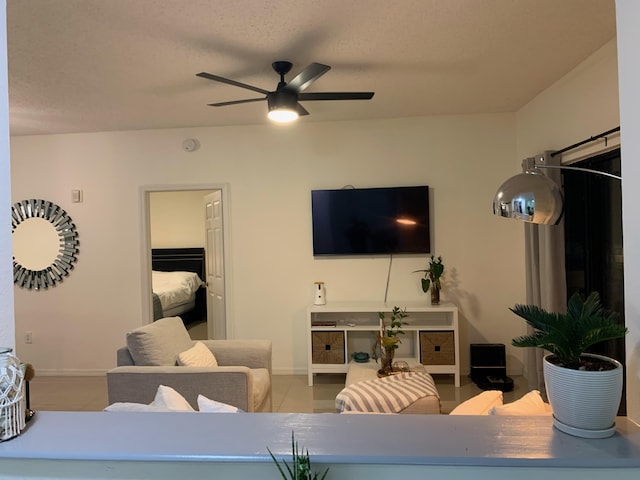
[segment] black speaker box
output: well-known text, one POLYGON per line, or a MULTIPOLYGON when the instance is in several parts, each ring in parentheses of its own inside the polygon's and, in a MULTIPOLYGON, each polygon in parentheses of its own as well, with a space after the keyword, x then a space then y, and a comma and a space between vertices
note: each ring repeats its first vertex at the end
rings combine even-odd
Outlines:
POLYGON ((513 388, 513 380, 506 373, 506 356, 504 344, 470 344, 470 377, 478 386, 484 390, 492 390, 511 391, 513 388))

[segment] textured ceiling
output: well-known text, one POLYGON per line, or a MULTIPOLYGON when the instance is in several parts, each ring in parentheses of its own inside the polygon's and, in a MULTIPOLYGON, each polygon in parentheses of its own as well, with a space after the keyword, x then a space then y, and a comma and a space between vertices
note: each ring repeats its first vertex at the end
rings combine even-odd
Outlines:
POLYGON ((274 60, 288 60, 294 64, 289 80, 312 61, 332 65, 332 69, 305 91, 376 91, 371 101, 343 101, 307 102, 304 106, 310 113, 302 122, 387 118, 441 114, 508 112, 517 110, 615 36, 615 0, 78 0, 7 0, 10 124, 12 135, 254 124, 266 123, 266 102, 215 108, 205 104, 261 96, 248 90, 196 77, 197 72, 204 71, 273 91, 279 79, 270 67, 274 60))

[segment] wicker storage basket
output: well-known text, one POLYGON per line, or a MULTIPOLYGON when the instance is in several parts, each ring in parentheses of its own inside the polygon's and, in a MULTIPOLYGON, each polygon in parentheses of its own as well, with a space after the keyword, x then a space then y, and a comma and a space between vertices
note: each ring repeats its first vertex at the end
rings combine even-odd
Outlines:
POLYGON ((18 359, 11 353, 13 349, 7 348, 0 348, 0 441, 7 440, 20 434, 25 425, 25 406, 23 400, 23 390, 24 372, 18 359))
POLYGON ((316 331, 312 333, 312 363, 317 364, 341 364, 345 362, 344 332, 338 332, 316 331))
POLYGON ((454 332, 450 331, 420 331, 420 360, 423 365, 455 365, 455 351, 454 332))

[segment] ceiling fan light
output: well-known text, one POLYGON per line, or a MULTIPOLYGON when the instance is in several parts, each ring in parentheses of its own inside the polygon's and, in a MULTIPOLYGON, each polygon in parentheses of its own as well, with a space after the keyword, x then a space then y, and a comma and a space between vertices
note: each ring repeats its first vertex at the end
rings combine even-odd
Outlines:
POLYGON ((296 110, 293 110, 289 108, 284 107, 280 108, 273 109, 268 112, 268 118, 273 121, 279 123, 289 123, 296 120, 299 116, 296 110))
POLYGON ((288 90, 283 88, 275 92, 270 93, 267 97, 268 103, 268 118, 273 121, 279 123, 289 123, 296 120, 299 116, 299 113, 297 109, 297 102, 298 98, 296 92, 288 90))

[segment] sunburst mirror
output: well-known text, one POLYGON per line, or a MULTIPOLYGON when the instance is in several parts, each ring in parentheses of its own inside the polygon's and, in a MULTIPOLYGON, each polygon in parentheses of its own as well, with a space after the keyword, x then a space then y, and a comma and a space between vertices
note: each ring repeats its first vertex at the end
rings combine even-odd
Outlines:
POLYGON ((38 290, 52 287, 61 282, 72 270, 77 259, 79 241, 76 228, 71 219, 61 207, 49 201, 38 199, 21 200, 12 206, 13 269, 14 283, 22 288, 38 290))

